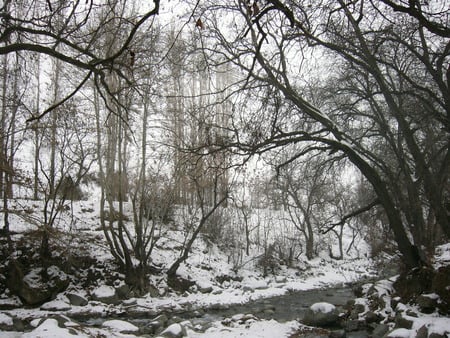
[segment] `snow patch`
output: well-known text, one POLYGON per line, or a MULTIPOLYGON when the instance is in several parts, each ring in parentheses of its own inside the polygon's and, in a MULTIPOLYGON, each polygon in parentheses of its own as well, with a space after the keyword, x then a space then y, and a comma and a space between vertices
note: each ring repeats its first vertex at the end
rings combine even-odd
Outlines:
POLYGON ((310 309, 315 313, 330 313, 334 311, 335 311, 336 307, 332 304, 324 302, 319 302, 312 305, 311 305, 310 309))
POLYGON ((138 332, 139 328, 136 326, 128 322, 120 320, 108 320, 103 323, 102 326, 106 328, 112 329, 113 331, 120 332, 128 332, 126 333, 134 332, 138 332))
POLYGON ((13 324, 13 319, 9 316, 5 314, 0 312, 0 323, 1 325, 12 326, 13 324))
POLYGON ((99 298, 115 297, 115 289, 111 286, 105 285, 101 285, 101 286, 95 289, 94 289, 92 293, 94 297, 99 298))

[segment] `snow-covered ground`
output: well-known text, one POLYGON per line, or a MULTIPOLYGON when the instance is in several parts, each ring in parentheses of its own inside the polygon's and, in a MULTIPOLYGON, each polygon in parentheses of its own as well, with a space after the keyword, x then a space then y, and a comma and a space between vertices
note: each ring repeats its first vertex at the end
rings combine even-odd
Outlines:
MULTIPOLYGON (((133 296, 121 300, 116 304, 108 304, 98 300, 113 296, 117 289, 122 288, 124 276, 117 272, 111 255, 105 242, 103 233, 99 228, 97 203, 91 200, 73 203, 68 210, 62 211, 56 225, 60 232, 55 232, 52 242, 55 257, 81 259, 87 255, 95 259, 95 264, 90 268, 67 274, 70 283, 66 290, 57 295, 55 299, 35 308, 20 307, 21 301, 7 290, 0 297, 0 337, 132 337, 141 335, 143 331, 127 319, 127 315, 155 318, 162 313, 173 313, 188 312, 202 316, 208 308, 217 309, 250 302, 263 298, 286 295, 294 291, 308 290, 352 283, 363 278, 375 277, 376 272, 370 259, 367 245, 361 244, 358 250, 340 261, 330 258, 328 251, 322 251, 315 259, 307 261, 302 255, 293 267, 282 266, 264 277, 256 258, 261 252, 252 249, 251 255, 242 259, 247 261, 237 272, 225 245, 219 246, 200 236, 193 248, 189 258, 180 268, 178 274, 195 282, 195 285, 182 294, 172 291, 167 285, 165 273, 150 276, 151 285, 157 290, 141 297, 133 296), (87 304, 73 305, 69 299, 69 294, 75 294, 86 300, 87 304), (21 331, 18 322, 25 323, 25 333, 21 331), (234 279, 220 280, 221 276, 239 277, 234 279), (85 321, 74 320, 83 317, 85 321)), ((160 335, 168 337, 181 335, 189 337, 289 337, 304 326, 297 320, 283 322, 259 318, 251 314, 237 314, 225 320, 214 318, 205 326, 196 325, 193 321, 180 319, 172 323, 168 320, 165 324, 165 331, 157 331, 160 335)), ((43 205, 35 201, 16 201, 10 205, 22 216, 11 215, 11 230, 17 233, 12 238, 17 242, 24 238, 31 239, 30 233, 37 230, 43 205)), ((165 232, 152 256, 155 263, 167 268, 178 254, 177 249, 183 241, 183 231, 173 226, 165 232)), ((424 315, 414 319, 414 326, 407 332, 397 332, 405 337, 414 337, 418 329, 427 324, 431 332, 450 332, 448 318, 433 315, 424 315)), ((441 263, 450 262, 450 248, 443 247, 438 258, 441 263)), ((14 253, 15 258, 27 254, 24 248, 14 253)), ((393 282, 386 282, 383 290, 389 289, 393 282)), ((27 278, 32 278, 32 270, 27 278)), ((328 305, 319 303, 322 308, 328 305)))

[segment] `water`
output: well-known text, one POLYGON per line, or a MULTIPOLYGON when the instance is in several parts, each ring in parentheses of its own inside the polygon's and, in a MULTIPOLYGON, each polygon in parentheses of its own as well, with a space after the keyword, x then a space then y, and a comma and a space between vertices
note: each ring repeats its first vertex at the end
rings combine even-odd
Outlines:
MULTIPOLYGON (((346 287, 321 290, 295 291, 282 296, 279 296, 257 300, 250 303, 239 305, 232 305, 224 309, 205 309, 205 313, 200 315, 195 311, 172 313, 165 313, 168 318, 173 320, 175 316, 180 318, 180 320, 189 320, 194 326, 199 325, 205 329, 214 322, 229 318, 237 314, 252 314, 261 319, 274 319, 280 322, 285 322, 293 320, 302 320, 306 309, 316 302, 325 302, 330 303, 336 306, 340 312, 344 311, 344 305, 350 300, 356 298, 351 288, 346 287)), ((143 318, 131 318, 126 315, 120 318, 142 328, 149 324, 155 317, 143 318)), ((92 318, 84 323, 90 326, 99 326, 104 321, 111 318, 92 318)), ((367 337, 367 332, 361 331, 347 333, 346 337, 355 338, 360 338, 367 337)), ((302 337, 307 337, 307 334, 302 337)))
POLYGON ((274 319, 280 322, 284 322, 293 320, 302 319, 306 309, 316 302, 326 302, 335 305, 339 310, 343 310, 343 306, 350 300, 356 298, 351 288, 332 288, 334 289, 319 290, 297 291, 289 293, 285 295, 257 300, 247 304, 230 306, 230 308, 222 310, 208 310, 208 313, 221 317, 230 317, 236 314, 241 313, 245 314, 249 313, 253 314, 262 319, 274 319))

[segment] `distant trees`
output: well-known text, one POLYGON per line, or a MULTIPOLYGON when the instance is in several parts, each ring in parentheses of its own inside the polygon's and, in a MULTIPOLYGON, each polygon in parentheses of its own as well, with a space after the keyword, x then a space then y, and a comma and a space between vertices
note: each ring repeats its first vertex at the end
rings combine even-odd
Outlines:
POLYGON ((281 191, 283 206, 289 216, 290 221, 300 233, 303 238, 298 241, 305 244, 305 253, 307 258, 312 260, 316 255, 316 241, 315 236, 323 226, 329 222, 330 218, 329 214, 330 210, 331 200, 335 198, 331 189, 333 180, 337 178, 331 177, 329 172, 327 172, 327 163, 323 160, 318 159, 311 156, 303 162, 298 161, 281 169, 279 177, 275 178, 277 188, 281 191))
POLYGON ((107 3, 97 3, 93 1, 78 1, 74 2, 50 0, 36 0, 14 1, 8 0, 2 2, 0 9, 0 55, 4 55, 21 52, 26 55, 36 52, 58 60, 68 66, 79 69, 84 72, 59 101, 48 106, 41 111, 32 113, 29 119, 35 119, 46 114, 73 96, 86 84, 89 79, 95 79, 96 85, 106 91, 111 91, 105 78, 111 71, 126 81, 127 76, 122 69, 129 67, 132 50, 130 49, 133 39, 140 28, 146 24, 149 19, 159 13, 160 0, 155 0, 147 11, 138 16, 127 8, 133 8, 133 1, 119 0, 107 3), (109 16, 103 14, 120 7, 128 9, 123 11, 121 17, 116 17, 116 21, 121 23, 120 34, 115 36, 117 42, 112 50, 105 48, 104 37, 107 33, 109 16))
POLYGON ((450 235, 448 214, 449 194, 449 163, 450 159, 449 138, 450 97, 448 68, 450 42, 445 37, 449 24, 439 16, 445 10, 443 2, 429 5, 410 2, 406 15, 392 12, 392 8, 398 10, 394 2, 376 1, 332 1, 318 2, 272 1, 268 0, 257 13, 247 7, 247 2, 203 4, 204 23, 209 29, 209 35, 216 40, 215 50, 208 49, 210 61, 227 54, 229 61, 240 67, 247 77, 240 88, 253 97, 263 97, 266 92, 274 93, 265 108, 254 104, 241 104, 242 109, 249 111, 253 128, 236 129, 228 146, 247 154, 261 153, 295 144, 304 144, 286 163, 292 162, 313 150, 338 154, 353 164, 370 184, 376 196, 376 202, 382 206, 405 264, 409 269, 427 263, 424 251, 433 249, 435 243, 428 243, 422 235, 441 229, 447 239, 450 235), (225 29, 226 21, 224 17, 232 18, 235 30, 225 29), (310 61, 323 56, 322 61, 316 65, 310 61), (329 76, 323 76, 325 68, 329 76))

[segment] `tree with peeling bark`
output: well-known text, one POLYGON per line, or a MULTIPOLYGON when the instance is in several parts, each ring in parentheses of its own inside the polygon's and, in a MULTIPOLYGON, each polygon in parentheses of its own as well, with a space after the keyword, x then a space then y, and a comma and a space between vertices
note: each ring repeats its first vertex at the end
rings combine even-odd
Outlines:
MULTIPOLYGON (((256 154, 271 151, 294 144, 303 144, 299 151, 284 163, 291 163, 309 152, 318 150, 340 155, 354 165, 370 184, 385 214, 406 268, 412 268, 428 264, 425 251, 432 251, 437 242, 428 243, 422 235, 439 228, 446 239, 450 237, 449 211, 450 115, 450 42, 446 37, 448 26, 448 9, 438 5, 425 7, 418 2, 406 12, 396 12, 394 1, 291 1, 269 0, 259 3, 259 13, 249 10, 248 1, 238 0, 231 3, 203 2, 202 12, 208 36, 213 42, 204 47, 211 63, 225 56, 246 74, 238 87, 252 98, 252 102, 239 104, 251 118, 243 128, 235 128, 233 138, 226 146, 244 154, 256 154), (261 106, 254 102, 259 97, 264 98, 267 92, 277 93, 282 99, 261 106), (447 21, 439 21, 443 16, 438 13, 447 11, 447 21), (306 89, 314 87, 313 94, 306 89)), ((241 123, 243 114, 236 113, 233 125, 238 126, 238 115, 241 123)), ((224 148, 217 144, 216 149, 224 148)))

